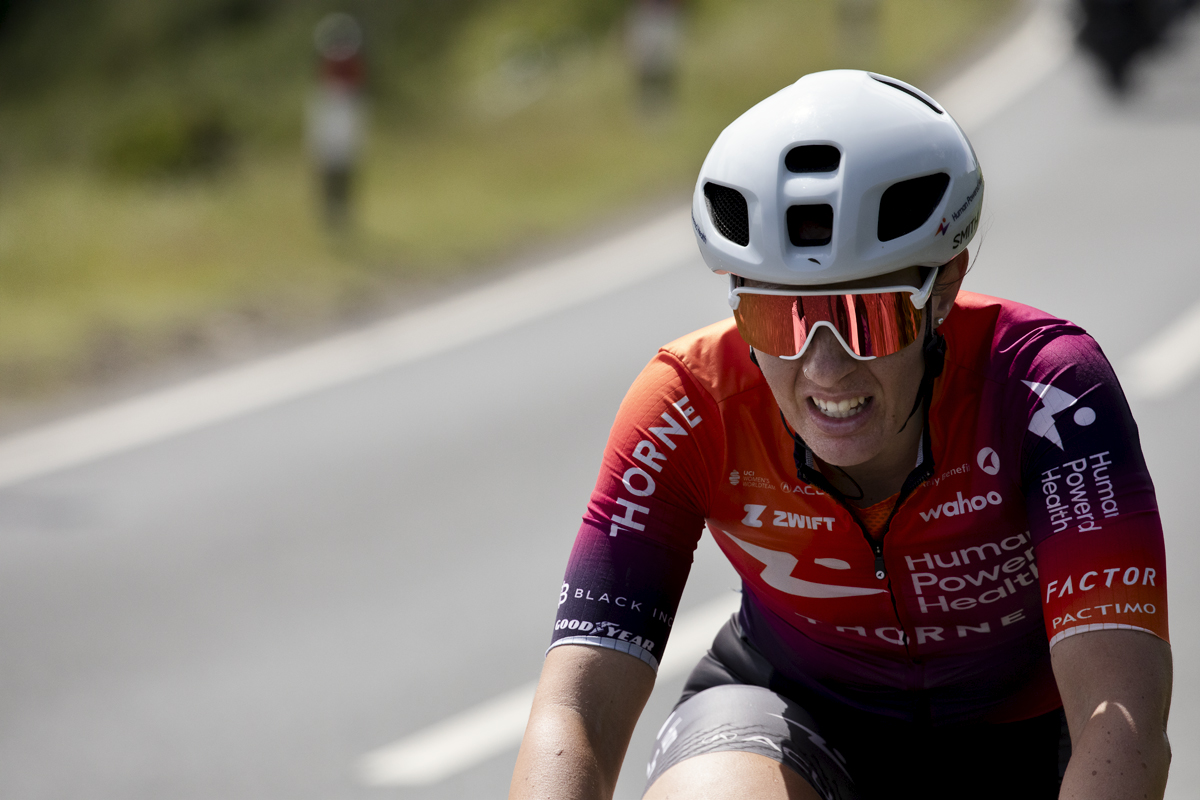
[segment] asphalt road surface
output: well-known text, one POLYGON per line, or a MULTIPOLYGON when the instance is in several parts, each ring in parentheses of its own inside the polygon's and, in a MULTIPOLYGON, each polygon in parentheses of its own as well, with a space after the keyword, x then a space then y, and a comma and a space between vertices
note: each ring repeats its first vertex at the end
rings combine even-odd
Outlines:
MULTIPOLYGON (((727 315, 722 280, 709 275, 695 255, 585 302, 555 309, 450 349, 381 369, 76 464, 0 483, 0 798, 190 799, 473 798, 504 796, 515 755, 515 744, 429 784, 371 786, 361 779, 362 756, 535 680, 550 633, 563 568, 613 414, 625 389, 659 344, 727 315)), ((1094 333, 1126 381, 1156 484, 1167 535, 1176 680, 1171 735, 1176 755, 1168 797, 1194 797, 1200 784, 1200 596, 1200 547, 1191 509, 1200 443, 1200 377, 1190 372, 1168 391, 1152 392, 1136 367, 1146 348, 1200 304, 1200 259, 1195 250, 1200 172, 1200 28, 1193 26, 1179 46, 1143 70, 1144 92, 1127 103, 1110 102, 1087 64, 1073 58, 971 133, 988 180, 981 255, 966 288, 1021 300, 1074 320, 1094 333)), ((679 678, 661 681, 632 745, 617 796, 639 797, 649 742, 682 684, 679 678)), ((684 612, 729 594, 737 582, 706 541, 685 594, 684 612)))

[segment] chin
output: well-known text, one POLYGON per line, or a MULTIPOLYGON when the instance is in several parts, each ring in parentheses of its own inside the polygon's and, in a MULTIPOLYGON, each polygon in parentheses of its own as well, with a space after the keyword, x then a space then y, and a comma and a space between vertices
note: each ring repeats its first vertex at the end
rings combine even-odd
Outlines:
POLYGON ((812 431, 808 438, 802 432, 800 435, 816 456, 826 463, 837 467, 852 467, 868 462, 881 451, 873 437, 864 437, 860 436, 843 438, 837 437, 830 437, 818 431, 812 431))

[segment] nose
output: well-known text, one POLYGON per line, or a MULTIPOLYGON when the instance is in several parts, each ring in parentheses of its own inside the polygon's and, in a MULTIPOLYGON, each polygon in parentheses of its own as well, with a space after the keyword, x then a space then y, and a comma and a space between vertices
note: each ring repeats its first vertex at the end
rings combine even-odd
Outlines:
POLYGON ((802 359, 801 371, 805 378, 812 383, 823 388, 832 389, 857 368, 858 363, 847 351, 828 328, 823 326, 814 333, 814 337, 802 359))

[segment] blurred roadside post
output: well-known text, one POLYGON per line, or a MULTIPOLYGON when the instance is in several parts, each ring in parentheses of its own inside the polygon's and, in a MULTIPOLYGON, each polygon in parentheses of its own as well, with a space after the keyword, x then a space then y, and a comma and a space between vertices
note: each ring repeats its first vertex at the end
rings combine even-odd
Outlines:
POLYGON ((842 44, 845 49, 845 55, 857 62, 847 65, 864 68, 874 61, 878 45, 879 18, 881 13, 881 0, 837 0, 836 8, 842 44))
POLYGON ((319 60, 319 83, 309 103, 307 118, 307 142, 318 169, 325 221, 332 230, 344 230, 349 222, 354 173, 360 154, 363 135, 364 115, 362 92, 364 69, 362 57, 362 31, 357 21, 346 13, 333 13, 322 19, 315 28, 314 39, 319 60))
POLYGON ((637 77, 639 101, 642 111, 649 114, 667 110, 673 101, 676 86, 681 30, 681 0, 634 0, 628 19, 628 49, 637 77))

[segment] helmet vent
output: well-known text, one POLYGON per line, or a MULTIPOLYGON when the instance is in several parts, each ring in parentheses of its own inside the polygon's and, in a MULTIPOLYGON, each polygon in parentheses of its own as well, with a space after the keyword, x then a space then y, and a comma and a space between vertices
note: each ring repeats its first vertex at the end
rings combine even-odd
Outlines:
POLYGON ((951 178, 944 172, 895 183, 882 194, 877 230, 878 241, 884 242, 892 240, 916 230, 927 221, 942 199, 951 178))
POLYGON ((797 247, 810 247, 828 245, 832 239, 833 209, 829 204, 790 206, 787 211, 787 225, 790 242, 797 247))
POLYGON ((709 182, 704 184, 704 193, 709 213, 718 231, 727 239, 741 246, 747 246, 749 242, 749 226, 747 201, 740 192, 731 188, 709 182))
POLYGON ((940 115, 944 113, 942 109, 936 105, 932 99, 920 93, 909 87, 894 81, 886 79, 874 73, 869 73, 872 78, 877 81, 907 94, 918 100, 935 112, 940 115))
POLYGON ((825 173, 837 171, 840 162, 840 152, 836 147, 829 145, 802 145, 791 149, 785 157, 785 166, 792 173, 825 173))

